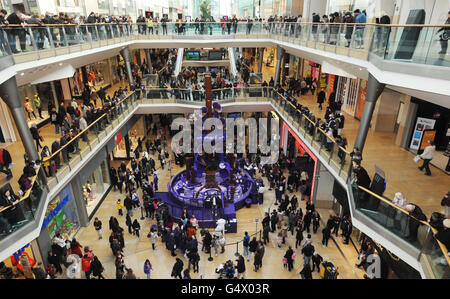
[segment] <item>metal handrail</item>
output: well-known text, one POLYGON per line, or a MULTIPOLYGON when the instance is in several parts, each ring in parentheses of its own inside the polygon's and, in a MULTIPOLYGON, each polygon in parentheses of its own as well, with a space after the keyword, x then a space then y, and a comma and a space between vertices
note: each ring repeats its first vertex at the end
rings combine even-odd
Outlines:
MULTIPOLYGON (((160 23, 166 25, 177 24, 175 25, 186 24, 216 24, 220 25, 229 23, 234 24, 255 24, 253 23, 262 24, 276 24, 299 25, 344 25, 369 26, 394 27, 417 27, 446 28, 450 28, 450 24, 388 24, 366 23, 333 23, 311 22, 285 22, 271 21, 273 22, 265 21, 253 21, 249 23, 246 21, 238 21, 238 23, 234 23, 230 21, 218 22, 159 22, 153 23, 154 25, 160 23)), ((76 26, 94 26, 117 25, 149 25, 145 22, 136 22, 132 23, 85 23, 77 24, 79 23, 56 24, 4 24, 0 25, 0 27, 53 27, 76 26)))
MULTIPOLYGON (((364 187, 358 185, 359 190, 360 189, 381 201, 385 203, 404 214, 418 222, 426 226, 432 231, 433 235, 435 236, 438 231, 427 222, 425 221, 420 220, 409 214, 409 212, 402 208, 394 204, 392 201, 388 200, 381 196, 364 187)), ((450 265, 450 258, 448 255, 448 250, 445 245, 441 243, 437 238, 436 240, 445 257, 447 261, 448 265, 450 265)))
MULTIPOLYGON (((42 162, 46 162, 53 159, 55 156, 59 155, 59 153, 73 142, 96 124, 105 117, 107 116, 107 112, 106 112, 88 126, 83 130, 81 131, 75 136, 66 144, 56 151, 50 156, 46 157, 42 160, 42 162)), ((133 91, 123 99, 115 105, 120 105, 132 95, 136 92, 133 91)))
MULTIPOLYGON (((41 166, 37 169, 36 174, 36 175, 32 177, 31 184, 32 188, 31 186, 23 195, 19 200, 19 202, 21 202, 29 197, 34 185, 39 173, 41 166)), ((12 206, 3 207, 1 210, 0 208, 0 213, 14 206, 15 205, 11 205, 12 206)))
MULTIPOLYGON (((326 135, 326 132, 319 127, 316 128, 321 132, 329 139, 335 144, 344 152, 349 155, 351 153, 344 148, 338 145, 335 139, 326 135)), ((297 112, 301 113, 302 112, 298 109, 289 101, 282 95, 276 91, 276 89, 272 87, 277 94, 281 97, 283 98, 283 100, 290 104, 297 112)), ((315 126, 315 122, 314 122, 305 115, 303 115, 311 124, 315 126)))

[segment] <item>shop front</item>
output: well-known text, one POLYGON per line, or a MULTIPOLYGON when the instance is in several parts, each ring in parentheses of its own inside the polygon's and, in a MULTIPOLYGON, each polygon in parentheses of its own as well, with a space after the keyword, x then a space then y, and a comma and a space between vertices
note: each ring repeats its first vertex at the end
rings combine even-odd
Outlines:
POLYGON ((39 248, 36 241, 34 240, 13 253, 10 257, 3 261, 0 267, 0 279, 30 279, 35 278, 31 269, 36 266, 40 262, 42 262, 41 256, 39 252, 39 248))
POLYGON ((429 145, 428 141, 434 141, 436 147, 436 151, 431 164, 449 173, 450 171, 450 109, 427 102, 423 100, 412 97, 410 101, 418 106, 411 135, 409 138, 409 150, 414 153, 421 154, 425 148, 425 147, 429 145))
POLYGON ((296 169, 300 170, 307 173, 307 181, 305 185, 305 190, 311 190, 310 193, 306 194, 312 201, 315 197, 315 191, 316 193, 315 185, 317 184, 316 179, 316 175, 317 169, 318 159, 288 125, 287 123, 283 121, 283 125, 281 130, 281 143, 280 145, 289 160, 295 160, 295 165, 296 169))
POLYGON ((52 239, 58 231, 65 238, 71 239, 77 232, 80 226, 76 209, 76 205, 71 188, 70 186, 67 186, 60 194, 49 203, 47 209, 42 227, 41 235, 43 232, 47 233, 49 238, 52 239))
POLYGON ((89 218, 93 215, 99 205, 109 189, 110 185, 109 170, 108 163, 105 158, 86 178, 83 182, 81 187, 82 189, 83 199, 89 218))
POLYGON ((71 94, 73 98, 78 98, 82 97, 85 87, 85 83, 87 83, 92 91, 97 91, 101 89, 101 88, 106 89, 110 87, 114 84, 118 82, 118 76, 114 70, 117 69, 118 64, 117 59, 111 58, 87 65, 84 67, 76 69, 74 76, 71 78, 69 78, 69 82, 71 94), (84 68, 87 73, 83 74, 83 68, 84 68))

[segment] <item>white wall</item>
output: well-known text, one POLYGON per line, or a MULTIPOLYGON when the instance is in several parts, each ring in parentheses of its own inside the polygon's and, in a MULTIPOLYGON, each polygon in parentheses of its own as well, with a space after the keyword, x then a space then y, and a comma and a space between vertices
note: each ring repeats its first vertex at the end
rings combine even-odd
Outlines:
POLYGON ((306 0, 304 1, 303 12, 303 21, 308 22, 312 21, 312 13, 315 13, 320 15, 321 16, 325 14, 326 13, 327 5, 327 0, 306 0))
POLYGON ((405 24, 410 10, 415 9, 425 9, 426 14, 425 19, 425 24, 442 24, 446 21, 448 12, 450 7, 450 0, 397 0, 397 6, 399 2, 401 2, 400 6, 399 17, 399 24, 405 24))
POLYGON ((56 6, 56 1, 42 0, 38 0, 37 2, 39 9, 40 14, 45 14, 47 11, 51 13, 56 14, 57 13, 56 6))

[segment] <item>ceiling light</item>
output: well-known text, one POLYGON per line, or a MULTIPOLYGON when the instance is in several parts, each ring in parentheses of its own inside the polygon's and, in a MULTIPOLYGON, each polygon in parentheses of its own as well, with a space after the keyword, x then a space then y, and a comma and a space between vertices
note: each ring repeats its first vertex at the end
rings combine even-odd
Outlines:
POLYGON ((23 72, 19 75, 24 76, 24 73, 23 72))
POLYGON ((63 64, 64 63, 59 63, 59 66, 62 66, 63 64))

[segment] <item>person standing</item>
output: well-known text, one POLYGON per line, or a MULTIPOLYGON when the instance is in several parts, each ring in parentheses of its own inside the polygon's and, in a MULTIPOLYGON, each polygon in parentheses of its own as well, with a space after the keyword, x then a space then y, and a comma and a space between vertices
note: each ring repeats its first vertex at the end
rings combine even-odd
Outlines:
POLYGON ((0 172, 2 172, 6 174, 8 176, 5 178, 9 179, 13 177, 12 170, 11 172, 12 159, 10 154, 6 149, 2 148, 0 148, 0 172))
POLYGON ((313 245, 310 243, 303 247, 302 252, 304 255, 304 264, 310 264, 310 262, 315 250, 313 245))
POLYGON ((296 230, 296 242, 295 246, 297 249, 299 244, 300 245, 303 239, 303 231, 301 226, 298 226, 296 230))
POLYGON ((181 273, 183 269, 184 264, 182 260, 180 258, 176 258, 176 261, 173 267, 171 275, 172 277, 182 279, 182 277, 181 273))
POLYGON ((81 262, 82 270, 85 274, 86 279, 90 279, 91 271, 91 261, 86 253, 81 259, 81 262))
POLYGON ((435 151, 435 145, 433 141, 428 141, 429 145, 425 148, 423 153, 420 155, 418 156, 424 160, 423 165, 417 168, 421 171, 425 168, 426 171, 424 175, 431 176, 431 172, 429 166, 430 161, 433 159, 435 151))
POLYGON ((102 226, 102 222, 96 217, 94 222, 93 224, 96 231, 98 235, 100 241, 101 238, 102 240, 102 230, 101 232, 102 226))
POLYGON ((322 87, 320 91, 317 95, 317 103, 319 103, 319 109, 322 110, 322 103, 325 101, 326 95, 323 88, 322 87))
POLYGON ((246 270, 244 257, 241 255, 239 255, 238 259, 235 261, 237 261, 237 265, 236 267, 237 271, 237 275, 236 278, 245 278, 245 272, 246 270))
POLYGON ((322 230, 323 240, 322 238, 322 243, 324 247, 327 247, 328 241, 331 235, 331 231, 329 226, 328 225, 322 230))
POLYGON ((147 277, 147 279, 150 279, 151 277, 151 271, 153 270, 152 265, 148 259, 147 258, 144 264, 144 270, 143 270, 147 277))
POLYGON ((90 268, 94 277, 98 277, 98 279, 105 279, 105 278, 102 274, 102 273, 104 270, 103 266, 102 265, 97 256, 94 256, 92 262, 91 260, 90 268))
POLYGON ((250 259, 249 245, 250 239, 250 235, 249 237, 248 232, 243 233, 245 234, 243 240, 243 255, 246 256, 247 256, 247 261, 251 260, 250 259))
MULTIPOLYGON (((448 40, 450 37, 450 27, 443 27, 437 31, 438 33, 441 32, 440 39, 441 51, 437 54, 441 54, 445 55, 447 54, 448 44, 448 40)), ((450 10, 448 13, 448 18, 446 22, 445 21, 445 25, 449 25, 450 23, 450 10)))
POLYGON ((317 272, 320 272, 320 264, 322 263, 323 259, 316 251, 312 257, 313 267, 311 271, 314 272, 314 271, 317 266, 317 272))

